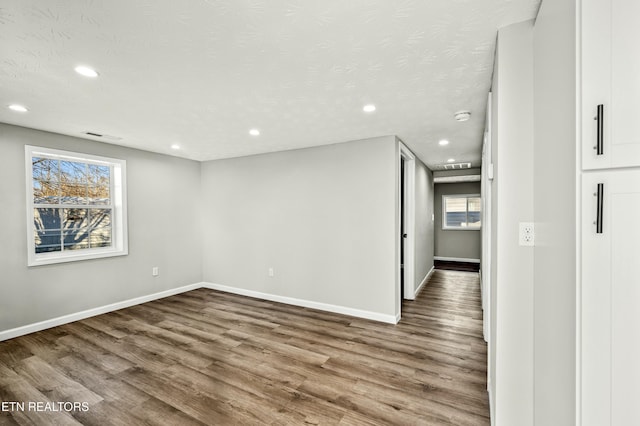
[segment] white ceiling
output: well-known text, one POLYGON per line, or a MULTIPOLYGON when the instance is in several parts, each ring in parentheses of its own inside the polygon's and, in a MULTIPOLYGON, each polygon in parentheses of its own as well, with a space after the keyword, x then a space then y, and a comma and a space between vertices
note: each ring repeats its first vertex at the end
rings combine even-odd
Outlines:
POLYGON ((490 85, 497 28, 535 17, 540 0, 112 0, 1 0, 0 15, 0 121, 80 137, 87 131, 115 136, 123 139, 107 142, 199 160, 210 160, 334 143, 385 135, 397 135, 432 169, 452 158, 479 166, 486 98, 490 85), (77 64, 92 65, 101 75, 95 80, 74 73, 77 64), (468 122, 456 122, 452 115, 459 110, 471 110, 472 116, 468 122), (29 107, 28 113, 17 113, 5 107, 14 102, 29 107), (368 114, 361 109, 365 104, 374 103, 378 110, 368 114), (252 127, 261 130, 258 137, 247 134, 252 127), (442 137, 451 141, 445 148, 437 144, 442 137), (169 147, 176 143, 182 147, 177 152, 169 147))

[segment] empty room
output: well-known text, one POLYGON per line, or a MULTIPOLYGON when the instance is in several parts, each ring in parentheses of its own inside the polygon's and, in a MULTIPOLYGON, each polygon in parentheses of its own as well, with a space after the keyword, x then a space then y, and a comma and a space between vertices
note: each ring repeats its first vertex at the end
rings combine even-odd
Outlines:
POLYGON ((311 0, 194 0, 189 2, 2 0, 0 8, 0 425, 361 425, 622 426, 640 424, 637 399, 640 376, 640 282, 633 268, 640 256, 640 132, 636 117, 640 110, 640 57, 633 41, 639 39, 640 3, 622 0, 311 0))

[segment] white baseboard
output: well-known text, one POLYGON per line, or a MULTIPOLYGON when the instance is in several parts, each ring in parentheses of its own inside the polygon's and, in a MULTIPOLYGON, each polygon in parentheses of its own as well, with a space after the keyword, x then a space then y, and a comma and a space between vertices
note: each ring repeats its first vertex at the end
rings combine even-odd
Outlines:
POLYGON ((162 298, 189 291, 203 287, 203 283, 196 283, 181 287, 167 290, 161 292, 126 300, 103 306, 86 310, 23 326, 3 331, 0 331, 0 341, 6 340, 46 329, 110 312, 162 298))
POLYGON ((475 263, 479 263, 482 261, 479 259, 468 258, 464 258, 448 257, 434 256, 434 260, 447 261, 462 262, 475 263))
POLYGON ((357 317, 396 325, 399 319, 394 315, 390 315, 341 306, 283 296, 266 293, 218 284, 212 283, 203 283, 203 287, 216 290, 266 300, 315 309, 357 317))
POLYGON ((435 268, 433 265, 431 268, 425 276, 418 287, 415 291, 414 295, 414 299, 418 294, 424 285, 425 285, 429 278, 432 274, 434 272, 435 268))

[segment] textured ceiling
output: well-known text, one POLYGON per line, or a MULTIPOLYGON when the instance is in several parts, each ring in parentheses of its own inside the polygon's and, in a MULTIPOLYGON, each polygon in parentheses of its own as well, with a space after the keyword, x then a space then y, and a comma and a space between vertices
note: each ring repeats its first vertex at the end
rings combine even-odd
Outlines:
POLYGON ((0 121, 80 137, 87 131, 115 136, 122 139, 107 142, 199 160, 209 160, 335 143, 384 135, 398 135, 431 169, 451 158, 479 165, 486 99, 490 84, 497 28, 535 17, 540 0, 144 0, 1 0, 0 11, 0 121), (73 70, 77 64, 89 64, 101 74, 96 80, 77 75, 73 70), (472 120, 457 123, 452 116, 457 110, 472 110, 472 120), (30 112, 20 114, 5 108, 12 103, 26 105, 30 112), (361 109, 370 102, 378 109, 368 114, 361 109), (260 137, 247 134, 250 128, 260 129, 260 137), (444 148, 437 144, 444 137, 452 142, 444 148), (182 148, 177 151, 169 147, 177 142, 182 148))

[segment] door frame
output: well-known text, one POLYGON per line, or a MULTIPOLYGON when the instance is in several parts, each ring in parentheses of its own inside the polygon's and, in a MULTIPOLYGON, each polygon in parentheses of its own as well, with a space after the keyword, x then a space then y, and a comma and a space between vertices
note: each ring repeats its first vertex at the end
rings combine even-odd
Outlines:
POLYGON ((397 312, 398 320, 401 313, 400 284, 404 281, 404 299, 409 300, 415 299, 415 189, 415 155, 401 142, 399 142, 399 151, 397 168, 398 172, 397 221, 397 242, 398 246, 396 263, 397 267, 397 283, 396 288, 397 312), (400 179, 402 179, 404 184, 404 207, 400 202, 400 179), (400 257, 400 245, 404 243, 404 268, 401 268, 400 257), (403 215, 405 232, 408 238, 404 238, 400 235, 401 229, 401 215, 403 215), (404 161, 404 175, 401 175, 401 162, 404 161), (404 271, 403 280, 399 279, 402 271, 404 271))
POLYGON ((491 214, 493 170, 492 157, 491 111, 492 103, 492 94, 490 91, 487 98, 487 108, 484 137, 482 151, 481 178, 482 220, 481 238, 482 240, 481 263, 480 274, 481 272, 481 300, 483 312, 483 332, 485 341, 489 342, 491 338, 491 279, 492 274, 491 267, 491 252, 492 248, 491 233, 492 225, 491 214))

